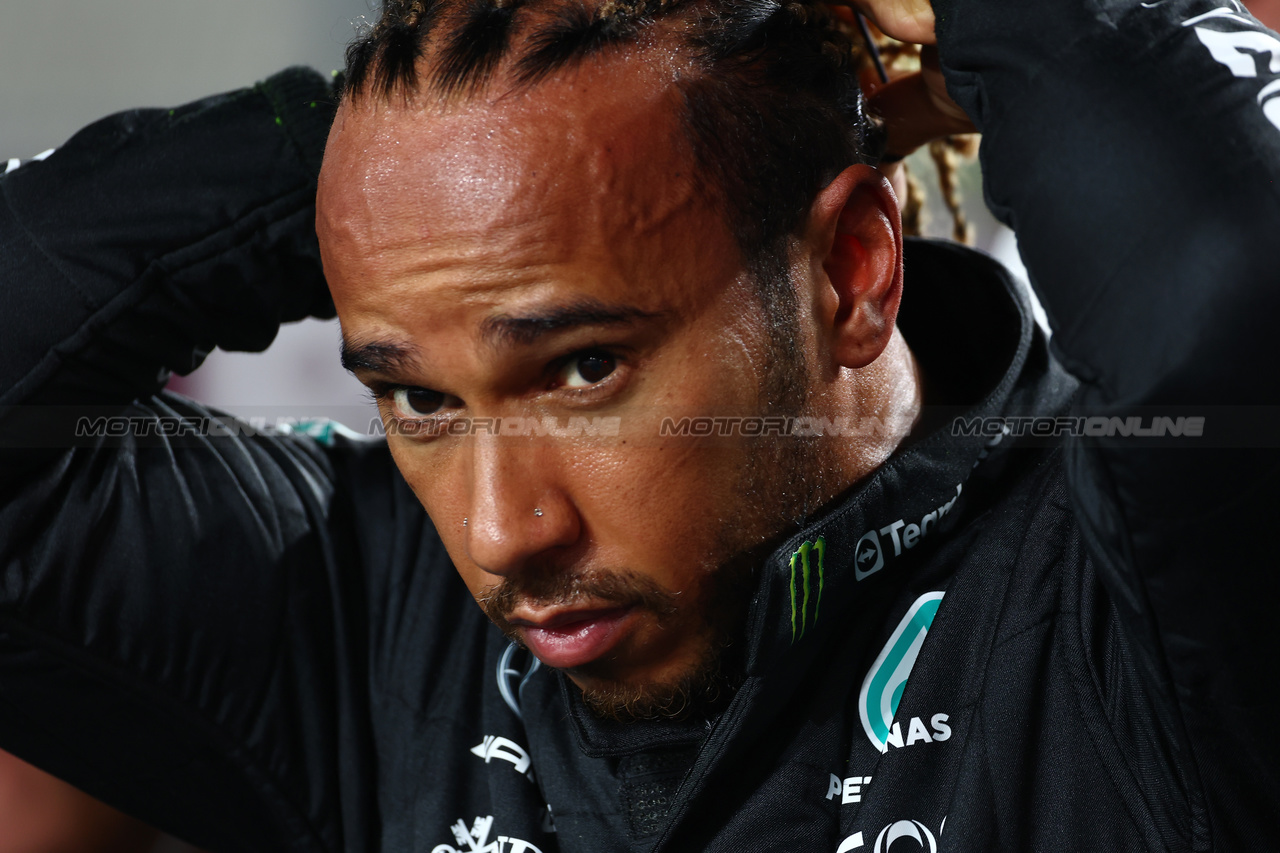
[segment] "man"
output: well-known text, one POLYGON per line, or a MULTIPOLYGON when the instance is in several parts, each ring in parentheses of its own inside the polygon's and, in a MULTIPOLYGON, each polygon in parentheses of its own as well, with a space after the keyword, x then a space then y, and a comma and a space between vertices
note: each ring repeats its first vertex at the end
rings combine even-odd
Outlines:
POLYGON ((1274 839, 1277 751, 1268 728, 1274 642, 1262 616, 1278 584, 1255 542, 1273 508, 1274 432, 1255 428, 1275 399, 1264 326, 1275 307, 1274 271, 1258 244, 1276 216, 1278 41, 1236 8, 1201 2, 997 9, 982 0, 867 8, 888 33, 938 44, 949 89, 982 131, 991 205, 1016 227, 1074 381, 1050 356, 1014 287, 991 261, 948 246, 904 244, 840 37, 814 4, 397 4, 354 51, 320 175, 315 225, 349 365, 380 400, 387 444, 224 434, 198 406, 154 394, 160 366, 185 368, 211 347, 264 347, 279 322, 327 307, 307 225, 325 115, 323 86, 300 73, 174 113, 117 117, 4 180, 4 278, 15 317, 4 338, 6 434, 25 449, 6 454, 1 744, 119 806, 211 849, 561 850, 928 849, 1253 849, 1274 839), (54 430, 79 428, 89 442, 68 451, 54 430))

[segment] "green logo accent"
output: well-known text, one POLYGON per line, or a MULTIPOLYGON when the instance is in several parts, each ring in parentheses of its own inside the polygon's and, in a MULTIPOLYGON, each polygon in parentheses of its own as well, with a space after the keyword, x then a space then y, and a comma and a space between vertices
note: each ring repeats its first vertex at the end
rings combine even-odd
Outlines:
POLYGON ((335 446, 335 436, 339 431, 340 427, 332 421, 327 419, 311 419, 299 421, 293 428, 293 432, 305 435, 328 447, 335 446))
POLYGON ((812 587, 811 554, 817 554, 817 591, 812 620, 816 624, 818 618, 825 577, 824 561, 826 548, 824 537, 819 537, 814 543, 804 542, 790 559, 790 591, 792 642, 803 637, 809 623, 809 609, 812 587), (797 579, 801 585, 798 592, 797 579), (797 608, 797 597, 801 599, 797 608))

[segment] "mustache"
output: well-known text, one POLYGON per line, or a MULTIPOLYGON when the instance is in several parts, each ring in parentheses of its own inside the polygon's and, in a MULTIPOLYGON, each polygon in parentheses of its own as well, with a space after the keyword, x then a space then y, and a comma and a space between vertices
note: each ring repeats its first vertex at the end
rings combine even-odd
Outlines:
POLYGON ((676 613, 676 595, 665 589, 649 578, 629 570, 610 570, 588 569, 577 571, 539 569, 520 573, 484 589, 476 599, 488 618, 510 634, 509 617, 522 604, 538 608, 557 606, 571 606, 580 602, 605 602, 618 606, 637 606, 665 618, 676 613))

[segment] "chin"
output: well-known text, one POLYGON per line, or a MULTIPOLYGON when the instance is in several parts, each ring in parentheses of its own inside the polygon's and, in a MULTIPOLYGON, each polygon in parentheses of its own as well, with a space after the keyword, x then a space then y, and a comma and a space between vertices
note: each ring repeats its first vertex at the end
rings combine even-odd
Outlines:
POLYGON ((694 664, 664 678, 651 679, 621 680, 590 676, 586 671, 570 674, 571 680, 581 689, 584 703, 596 716, 621 722, 631 722, 640 720, 700 718, 713 716, 731 699, 741 679, 726 642, 718 641, 710 644, 694 664))

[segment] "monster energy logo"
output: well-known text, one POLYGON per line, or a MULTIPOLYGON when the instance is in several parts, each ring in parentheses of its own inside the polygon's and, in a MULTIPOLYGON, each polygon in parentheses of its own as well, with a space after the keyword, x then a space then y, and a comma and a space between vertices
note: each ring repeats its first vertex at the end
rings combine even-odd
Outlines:
POLYGON ((817 586, 812 621, 816 624, 818 617, 825 578, 824 561, 826 547, 824 538, 820 537, 814 542, 805 541, 792 556, 790 562, 790 592, 792 643, 803 637, 809 621, 809 609, 811 597, 813 572, 811 566, 811 554, 817 554, 817 586))

